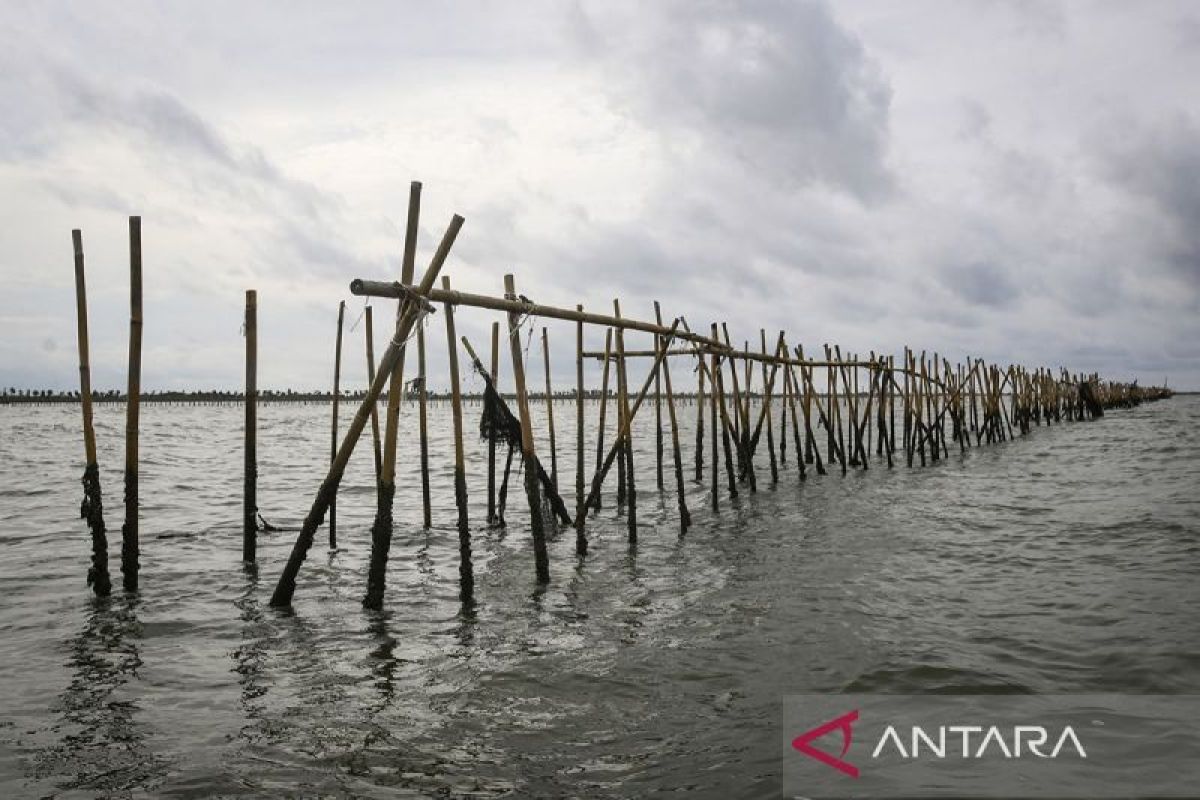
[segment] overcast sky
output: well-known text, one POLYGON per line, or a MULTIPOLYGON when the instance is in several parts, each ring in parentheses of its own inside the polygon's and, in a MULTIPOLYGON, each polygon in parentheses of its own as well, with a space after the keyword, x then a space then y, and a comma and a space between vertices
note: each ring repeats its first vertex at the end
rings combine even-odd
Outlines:
MULTIPOLYGON (((346 298, 348 327, 364 307, 346 288, 351 278, 397 279, 409 181, 425 183, 418 262, 423 269, 453 212, 467 219, 444 273, 462 290, 500 294, 504 272, 515 272, 518 290, 538 301, 608 311, 619 296, 624 314, 651 318, 654 298, 696 328, 723 319, 739 341, 783 329, 810 352, 835 341, 846 350, 895 352, 905 344, 960 359, 967 355, 1200 389, 1200 4, 1188 2, 979 2, 379 3, 5 3, 0 14, 0 384, 77 389, 71 228, 82 228, 87 261, 94 385, 123 386, 128 329, 128 214, 143 216, 145 293, 144 388, 241 386, 243 291, 259 290, 260 386, 310 388, 330 384, 338 299, 346 298)), ((551 323, 557 383, 573 382, 573 327, 551 323)), ((441 313, 430 320, 431 384, 444 387, 445 327, 441 313)), ((347 383, 363 383, 362 323, 346 338, 347 383)), ((493 313, 461 308, 458 327, 482 347, 493 313)), ((377 301, 377 341, 385 337, 395 304, 377 301)), ((603 334, 592 329, 587 346, 602 346, 603 334)))

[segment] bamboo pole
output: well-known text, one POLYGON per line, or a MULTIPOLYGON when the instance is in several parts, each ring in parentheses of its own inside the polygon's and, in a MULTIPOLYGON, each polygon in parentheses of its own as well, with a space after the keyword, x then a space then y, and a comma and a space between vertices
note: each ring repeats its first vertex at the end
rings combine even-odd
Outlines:
MULTIPOLYGON (((624 330, 618 327, 615 335, 618 360, 617 364, 618 392, 618 403, 623 432, 620 438, 622 442, 627 488, 626 492, 628 540, 631 545, 637 542, 637 506, 632 437, 632 417, 629 404, 626 362, 623 356, 624 350, 624 330)), ((615 319, 621 319, 619 300, 614 298, 613 305, 615 319)))
MULTIPOLYGON (((576 520, 586 516, 585 499, 585 482, 584 471, 585 467, 584 442, 584 363, 583 355, 584 324, 580 320, 576 324, 576 342, 577 346, 576 373, 577 384, 576 393, 576 520)), ((587 539, 582 530, 576 525, 576 553, 581 556, 587 553, 587 539)), ((582 312, 584 307, 578 304, 577 311, 582 312)))
MULTIPOLYGON (((473 597, 474 582, 471 549, 471 537, 468 518, 468 509, 463 438, 462 408, 457 348, 458 342, 455 332, 453 305, 447 302, 443 306, 446 323, 454 441, 454 479, 460 558, 459 572, 460 576, 460 596, 463 602, 470 602, 473 597)), ((449 290, 450 282, 448 277, 442 276, 443 289, 449 290)))
POLYGON ((546 394, 546 402, 551 466, 550 477, 551 483, 557 493, 558 489, 557 470, 556 440, 553 410, 553 391, 552 387, 547 328, 542 327, 542 346, 544 359, 546 394))
MULTIPOLYGON (((776 458, 774 433, 771 415, 771 408, 774 373, 772 373, 771 382, 768 381, 766 362, 760 362, 762 373, 762 381, 764 388, 763 408, 766 418, 768 451, 772 485, 778 484, 778 468, 776 458)), ((767 346, 765 334, 765 329, 760 329, 761 345, 763 355, 767 355, 767 346)))
MULTIPOLYGON (((542 510, 541 491, 538 481, 536 456, 526 387, 520 335, 521 316, 516 310, 508 311, 509 338, 513 362, 514 383, 521 424, 524 483, 531 516, 531 531, 534 549, 536 578, 539 583, 548 583, 550 579, 542 510)), ((517 295, 513 276, 507 273, 504 277, 505 297, 515 299, 517 295)))
MULTIPOLYGON (((711 456, 710 460, 711 490, 710 500, 713 512, 719 512, 719 477, 718 425, 717 421, 718 403, 717 394, 719 390, 719 356, 714 351, 710 357, 710 406, 711 456)), ((711 329, 713 338, 716 338, 716 326, 714 323, 711 329)), ((703 365, 704 357, 701 353, 697 358, 703 365)))
MULTIPOLYGON (((680 519, 680 536, 686 534, 691 522, 690 514, 687 507, 686 502, 681 450, 674 398, 668 360, 662 357, 661 362, 661 371, 666 394, 668 413, 671 431, 673 462, 676 481, 677 501, 680 519)), ((658 341, 660 352, 665 353, 667 344, 665 341, 658 341)), ((661 316, 656 303, 656 310, 657 320, 661 325, 661 316)))
POLYGON ((84 254, 80 229, 72 230, 77 313, 77 336, 79 360, 81 412, 85 453, 85 469, 82 479, 84 497, 81 507, 81 517, 87 521, 92 539, 91 565, 87 574, 87 581, 97 596, 106 597, 111 593, 111 581, 108 569, 108 547, 101 492, 93 418, 84 254))
MULTIPOLYGON (((338 421, 340 393, 340 371, 341 363, 345 302, 340 300, 338 314, 335 353, 335 362, 332 405, 330 452, 330 464, 337 458, 338 442, 338 421)), ((328 532, 330 549, 337 549, 336 524, 336 490, 330 503, 328 532)))
POLYGON ((257 299, 255 290, 247 290, 245 294, 245 316, 244 320, 245 338, 244 454, 243 539, 242 561, 253 565, 256 561, 257 508, 256 493, 257 462, 256 455, 256 418, 257 396, 256 383, 257 361, 257 299))
MULTIPOLYGON (((270 604, 274 607, 286 607, 291 605, 299 572, 313 543, 315 532, 322 520, 336 491, 357 441, 369 420, 371 406, 376 402, 392 376, 405 343, 424 310, 416 304, 406 304, 394 334, 380 361, 378 372, 349 427, 335 458, 303 522, 287 563, 273 593, 270 604)), ((378 515, 372 531, 372 548, 367 591, 362 604, 369 609, 379 609, 382 604, 391 531, 390 504, 385 527, 380 525, 378 515)), ((463 222, 463 218, 455 214, 420 284, 414 291, 416 298, 425 298, 444 264, 463 222)))
MULTIPOLYGON (((494 438, 489 437, 488 446, 488 503, 487 520, 490 525, 498 523, 496 507, 496 442, 494 438)), ((498 377, 499 353, 499 322, 493 321, 491 329, 491 369, 490 376, 494 387, 498 377)))
MULTIPOLYGON (((375 364, 373 338, 373 324, 372 307, 368 304, 364 309, 364 332, 367 367, 367 382, 368 386, 374 382, 375 370, 375 364)), ((382 454, 377 404, 371 407, 370 420, 372 434, 373 454, 377 495, 377 502, 382 469, 382 454)))
MULTIPOLYGON (((656 368, 654 375, 655 429, 656 465, 656 485, 660 494, 664 489, 664 474, 663 470, 664 454, 664 441, 662 417, 661 382, 659 370, 656 368)), ((655 312, 655 321, 658 326, 662 327, 662 317, 659 303, 656 299, 653 303, 655 312)), ((659 336, 655 336, 656 350, 660 342, 659 336)))
POLYGON ((696 402, 696 439, 695 478, 696 482, 703 482, 704 450, 704 415, 705 411, 704 370, 700 368, 704 363, 704 357, 699 355, 699 366, 696 370, 698 386, 696 402))
MULTIPOLYGON (((610 328, 606 331, 605 344, 605 357, 602 370, 602 381, 597 440, 596 463, 596 471, 599 472, 603 461, 607 403, 609 388, 610 355, 612 340, 612 329, 610 328)), ((601 492, 595 492, 592 501, 592 507, 598 512, 601 506, 601 492)))
POLYGON ((429 530, 432 526, 431 494, 429 460, 429 441, 428 430, 426 354, 424 324, 418 323, 417 329, 419 446, 422 495, 423 528, 429 530))
POLYGON ((125 490, 125 523, 122 529, 122 566, 123 586, 126 592, 137 592, 139 579, 139 521, 138 516, 139 494, 138 468, 139 458, 139 429, 141 354, 143 320, 142 309, 142 275, 141 218, 132 215, 129 219, 131 302, 126 427, 125 490))
MULTIPOLYGON (((373 530, 373 548, 376 538, 384 545, 382 528, 387 527, 386 547, 390 547, 390 535, 394 501, 399 412, 403 386, 405 347, 402 341, 397 359, 388 377, 388 386, 383 451, 383 466, 380 483, 381 487, 373 530)), ((401 282, 406 285, 411 284, 414 272, 421 199, 421 183, 415 181, 410 184, 406 229, 401 266, 401 282)), ((400 293, 396 318, 398 327, 406 308, 405 294, 400 293)))

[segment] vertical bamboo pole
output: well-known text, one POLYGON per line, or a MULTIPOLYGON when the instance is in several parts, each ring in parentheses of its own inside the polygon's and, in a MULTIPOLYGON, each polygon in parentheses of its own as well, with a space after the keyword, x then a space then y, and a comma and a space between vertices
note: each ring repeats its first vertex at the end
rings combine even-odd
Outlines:
POLYGON ((243 544, 242 561, 248 564, 254 564, 256 560, 256 513, 257 509, 256 498, 256 415, 257 397, 256 382, 257 360, 256 290, 247 290, 245 294, 245 378, 244 453, 243 544))
MULTIPOLYGON (((534 548, 536 577, 539 583, 548 583, 550 579, 542 511, 541 490, 538 480, 536 455, 526 388, 522 350, 520 343, 520 316, 518 312, 508 311, 509 337, 513 362, 514 383, 521 424, 524 483, 531 514, 531 532, 534 548)), ((517 299, 514 277, 507 273, 504 277, 505 297, 512 300, 517 299)))
MULTIPOLYGON (((717 415, 718 405, 717 394, 719 390, 719 358, 715 351, 710 356, 710 408, 711 452, 710 464, 711 480, 711 504, 714 512, 719 512, 719 482, 718 419, 717 415)), ((711 328, 711 337, 715 340, 717 336, 717 328, 714 322, 711 328)), ((703 361, 702 353, 698 358, 703 361)))
POLYGON ((429 453, 426 354, 424 325, 419 323, 417 329, 418 375, 418 405, 420 468, 421 473, 423 525, 425 529, 431 528, 432 522, 429 453))
MULTIPOLYGON (((660 387, 660 372, 657 368, 654 375, 654 392, 656 435, 656 485, 660 494, 664 489, 664 475, 663 471, 664 453, 664 439, 662 419, 662 407, 660 387)), ((662 327, 662 317, 659 303, 656 299, 653 303, 657 324, 662 327)), ((655 339, 656 348, 662 343, 660 339, 656 334, 655 339)))
MULTIPOLYGON (((367 366, 367 386, 374 384, 375 368, 373 337, 373 325, 372 306, 368 305, 364 308, 364 331, 367 366)), ((370 415, 377 496, 378 503, 379 484, 382 470, 382 453, 378 415, 378 409, 377 404, 371 407, 370 415)))
POLYGON ((785 411, 790 411, 792 423, 792 432, 795 456, 800 480, 804 481, 807 477, 805 460, 802 448, 799 421, 796 408, 796 396, 799 390, 794 385, 795 378, 792 365, 787 363, 784 367, 785 405, 785 411))
MULTIPOLYGON (((584 444, 584 364, 583 357, 584 327, 581 319, 576 325, 576 342, 577 346, 576 369, 577 386, 576 391, 576 516, 579 521, 586 519, 585 498, 585 486, 584 467, 585 463, 584 444)), ((587 551, 587 539, 582 525, 576 525, 576 551, 578 555, 585 555, 587 551)), ((576 310, 582 313, 583 305, 577 305, 576 310)))
POLYGON ((551 461, 550 480, 556 492, 558 490, 557 469, 556 441, 553 410, 553 398, 547 328, 542 327, 542 345, 545 369, 546 403, 548 426, 550 455, 551 461))
MULTIPOLYGON (((386 553, 390 546, 395 486, 395 473, 400 403, 403 387, 405 348, 401 342, 397 360, 388 377, 388 388, 383 449, 383 465, 380 498, 373 527, 373 548, 382 547, 380 555, 386 562, 386 553)), ((415 181, 410 184, 406 229, 401 268, 401 283, 411 285, 414 273, 421 198, 421 183, 415 181)), ((408 302, 401 298, 397 308, 397 326, 403 317, 408 302)), ((382 597, 382 586, 379 590, 380 602, 382 597)))
MULTIPOLYGON (((602 367, 601 392, 597 438, 596 472, 600 472, 605 453, 604 448, 607 403, 608 399, 612 336, 612 328, 606 330, 603 366, 602 367)), ((601 506, 601 492, 595 492, 593 507, 598 511, 601 506)))
MULTIPOLYGON (((338 446, 338 422, 340 391, 340 370, 341 362, 345 301, 339 301, 335 354, 335 363, 332 406, 330 459, 331 465, 336 458, 338 446)), ((329 549, 337 549, 336 524, 336 490, 330 502, 329 515, 329 549)))
MULTIPOLYGON (((623 444, 627 485, 626 497, 628 502, 627 513, 628 539, 630 544, 635 544, 637 540, 637 520, 636 487, 634 469, 632 437, 632 422, 628 394, 628 383, 623 332, 623 328, 617 328, 615 335, 617 352, 618 403, 622 424, 626 429, 623 439, 623 444)), ((621 317, 619 300, 614 298, 613 305, 615 318, 621 317)))
POLYGON ((80 229, 72 232, 77 309, 77 335, 79 359, 81 411, 85 453, 85 471, 82 479, 84 499, 81 505, 81 518, 86 519, 92 536, 92 557, 86 580, 97 596, 104 597, 111 593, 111 582, 108 569, 108 546, 103 510, 93 418, 86 294, 85 263, 80 229))
MULTIPOLYGON (((471 553, 471 537, 468 518, 468 510, 463 439, 462 407, 458 361, 458 342, 455 332, 452 303, 446 302, 443 307, 446 323, 453 426, 455 460, 454 465, 454 481, 460 556, 460 596, 463 602, 470 602, 473 597, 474 580, 471 553)), ((450 281, 448 277, 442 277, 442 289, 450 291, 450 281)))
MULTIPOLYGON (((489 524, 495 524, 498 520, 496 508, 496 440, 489 436, 488 447, 488 503, 487 520, 489 524)), ((493 322, 491 330, 491 371, 490 375, 494 388, 498 377, 499 355, 499 322, 493 322)))
MULTIPOLYGON (((675 406, 669 367, 669 359, 662 355, 663 351, 669 346, 668 342, 656 336, 661 364, 661 371, 665 388, 671 432, 673 459, 676 482, 677 503, 680 516, 680 536, 685 535, 690 525, 690 515, 686 503, 681 452, 675 406)), ((661 326, 662 320, 656 303, 657 323, 661 326)))
MULTIPOLYGON (((768 380, 767 365, 764 360, 761 365, 764 394, 763 402, 767 428, 767 438, 772 485, 778 484, 778 468, 776 459, 774 434, 771 413, 771 406, 773 385, 768 380)), ((760 329, 762 355, 767 356, 768 352, 765 334, 765 329, 760 329)))
POLYGON ((131 302, 126 428, 125 491, 125 523, 122 530, 122 564, 123 586, 127 592, 136 592, 138 588, 139 556, 139 522, 138 518, 139 490, 138 480, 141 353, 143 320, 142 311, 142 262, 140 217, 132 215, 129 219, 131 302))
POLYGON ((705 389, 703 355, 698 355, 699 364, 696 370, 697 374, 698 386, 696 405, 697 412, 696 417, 696 441, 695 478, 696 482, 703 482, 704 447, 705 446, 704 437, 705 389))

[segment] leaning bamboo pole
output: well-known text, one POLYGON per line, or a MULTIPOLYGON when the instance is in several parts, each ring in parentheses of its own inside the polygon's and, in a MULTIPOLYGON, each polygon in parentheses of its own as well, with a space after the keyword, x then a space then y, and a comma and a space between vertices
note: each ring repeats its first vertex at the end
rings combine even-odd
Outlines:
MULTIPOLYGON (((339 305, 336 336, 334 378, 333 386, 331 420, 330 457, 331 464, 336 458, 338 447, 338 422, 340 394, 340 377, 345 306, 345 302, 340 300, 339 305)), ((336 489, 330 503, 328 537, 330 549, 337 549, 336 522, 336 489)))
MULTIPOLYGON (((522 434, 522 454, 525 491, 530 508, 531 524, 531 536, 534 548, 535 572, 538 583, 549 583, 550 577, 540 488, 537 471, 537 462, 527 393, 520 337, 521 315, 515 310, 509 310, 508 315, 509 338, 513 363, 513 376, 522 434)), ((515 281, 511 273, 504 276, 505 297, 516 299, 515 281)))
MULTIPOLYGON (((487 521, 490 526, 498 522, 496 502, 496 442, 494 438, 489 438, 488 443, 487 506, 487 521)), ((491 328, 491 367, 490 376, 494 386, 498 377, 499 349, 499 323, 494 321, 491 328)))
MULTIPOLYGON (((576 376, 577 380, 576 399, 576 519, 585 516, 585 480, 584 473, 585 465, 584 442, 584 361, 583 357, 584 323, 579 320, 576 324, 576 376)), ((576 549, 578 555, 585 555, 587 551, 587 538, 577 526, 576 549)), ((584 306, 578 305, 576 310, 582 313, 584 306)))
POLYGON ((93 417, 84 254, 81 231, 75 228, 72 233, 77 314, 77 336, 79 360, 81 409, 85 456, 85 468, 82 480, 84 495, 80 511, 90 530, 92 542, 91 565, 87 574, 87 581, 97 596, 106 597, 111 593, 111 581, 108 569, 108 547, 102 500, 93 417))
POLYGON ((128 380, 126 404, 125 509, 125 521, 122 531, 122 568, 123 586, 126 592, 136 592, 138 588, 139 558, 139 482, 138 478, 140 389, 143 317, 142 308, 142 275, 141 218, 132 215, 129 219, 131 297, 128 380))
MULTIPOLYGON (((368 386, 374 382, 375 370, 375 363, 373 339, 373 326, 372 307, 368 304, 364 309, 364 328, 365 350, 367 366, 367 382, 368 386)), ((382 470, 382 454, 377 404, 371 407, 370 420, 372 433, 373 455, 377 496, 382 470)))
MULTIPOLYGON (((628 540, 631 545, 637 542, 637 500, 633 453, 632 430, 632 418, 628 396, 628 382, 626 362, 623 356, 624 350, 624 328, 617 328, 616 332, 618 400, 622 432, 618 439, 622 444, 627 486, 626 494, 627 506, 626 516, 627 520, 628 540)), ((619 300, 613 299, 614 316, 618 321, 621 317, 619 300)), ((656 361, 655 370, 659 364, 661 359, 656 361)))
MULTIPOLYGON (((452 304, 446 302, 443 306, 447 333, 449 375, 450 379, 454 446, 454 485, 460 558, 459 570, 460 576, 460 596, 463 602, 468 603, 473 599, 474 580, 471 550, 471 537, 469 525, 463 435, 462 407, 458 361, 458 341, 456 337, 452 304)), ((449 277, 442 276, 443 289, 450 289, 449 277)))
POLYGON ((417 327, 418 376, 418 417, 423 527, 427 530, 432 527, 431 490, 430 481, 426 370, 426 358, 424 325, 420 323, 417 327))
MULTIPOLYGON (((412 329, 425 309, 417 304, 408 304, 380 361, 379 370, 349 427, 336 456, 304 520, 291 553, 274 591, 270 603, 273 607, 286 607, 291 605, 299 572, 313 543, 315 532, 325 515, 355 446, 369 420, 371 405, 377 402, 399 359, 401 351, 412 329)), ((425 300, 446 259, 463 222, 463 218, 455 214, 432 261, 414 295, 417 300, 425 300)), ((368 591, 363 603, 366 608, 378 608, 382 605, 383 585, 386 568, 387 548, 379 548, 373 531, 371 563, 368 572, 368 591)), ((390 524, 387 538, 390 545, 390 524)))
MULTIPOLYGON (((685 535, 691 523, 691 517, 687 507, 683 474, 682 458, 674 397, 668 359, 660 358, 663 383, 665 389, 669 420, 671 431, 671 439, 674 471, 676 480, 677 503, 680 520, 680 536, 685 535)), ((658 344, 660 351, 666 353, 666 341, 659 339, 658 344)), ((661 317, 656 304, 657 321, 661 324, 661 317)))
MULTIPOLYGON (((551 465, 550 480, 553 487, 558 491, 556 437, 553 412, 553 396, 547 328, 543 326, 542 331, 542 345, 545 376, 547 417, 551 465)), ((449 284, 444 284, 447 289, 449 284)))

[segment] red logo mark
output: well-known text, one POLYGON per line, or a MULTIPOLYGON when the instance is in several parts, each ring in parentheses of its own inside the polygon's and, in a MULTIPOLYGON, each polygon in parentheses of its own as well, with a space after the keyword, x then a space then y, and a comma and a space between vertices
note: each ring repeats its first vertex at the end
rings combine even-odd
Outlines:
POLYGON ((859 769, 842 759, 850 748, 852 740, 852 724, 858 720, 859 714, 857 709, 801 734, 792 741, 792 747, 802 753, 840 771, 853 778, 859 778, 859 769), (841 730, 843 745, 839 757, 835 757, 824 751, 813 747, 811 743, 815 740, 834 730, 841 730))

